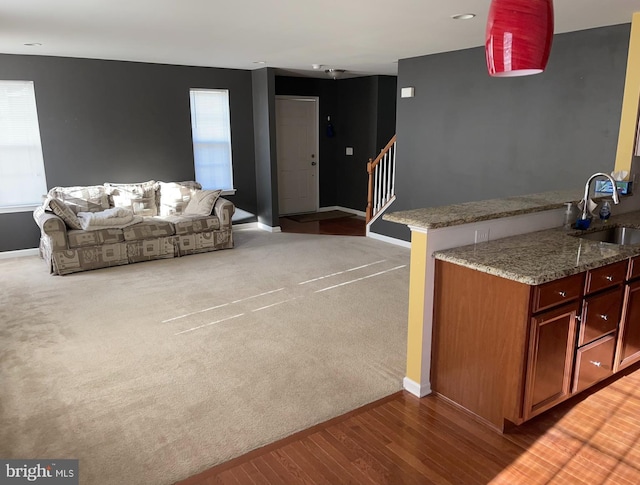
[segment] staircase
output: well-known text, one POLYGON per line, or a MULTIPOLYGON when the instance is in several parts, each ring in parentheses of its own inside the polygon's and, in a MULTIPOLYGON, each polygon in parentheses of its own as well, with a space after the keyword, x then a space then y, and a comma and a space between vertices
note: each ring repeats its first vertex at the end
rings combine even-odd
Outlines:
POLYGON ((366 214, 367 233, 369 233, 369 229, 375 220, 382 215, 387 208, 396 199, 395 190, 395 175, 396 167, 395 163, 396 155, 396 135, 394 135, 389 142, 375 159, 370 159, 367 165, 368 179, 368 192, 366 214))

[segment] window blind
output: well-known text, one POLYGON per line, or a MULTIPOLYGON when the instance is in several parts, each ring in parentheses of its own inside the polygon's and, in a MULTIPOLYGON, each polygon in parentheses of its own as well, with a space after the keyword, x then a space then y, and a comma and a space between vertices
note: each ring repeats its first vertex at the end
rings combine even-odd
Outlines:
POLYGON ((229 90, 197 89, 190 89, 190 99, 194 163, 196 179, 205 189, 218 189, 229 190, 233 189, 233 181, 229 97, 229 90))
POLYGON ((47 188, 35 98, 34 83, 30 81, 0 81, 0 209, 7 211, 14 208, 19 209, 25 206, 39 205, 42 201, 42 196, 47 193, 47 188))

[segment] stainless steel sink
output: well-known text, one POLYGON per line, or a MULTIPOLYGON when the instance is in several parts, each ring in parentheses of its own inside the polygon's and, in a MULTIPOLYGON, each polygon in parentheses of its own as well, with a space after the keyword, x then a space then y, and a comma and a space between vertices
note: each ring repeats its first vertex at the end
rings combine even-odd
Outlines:
POLYGON ((592 232, 574 234, 574 236, 579 238, 608 243, 620 245, 636 245, 640 244, 640 228, 623 227, 615 227, 607 228, 592 232))

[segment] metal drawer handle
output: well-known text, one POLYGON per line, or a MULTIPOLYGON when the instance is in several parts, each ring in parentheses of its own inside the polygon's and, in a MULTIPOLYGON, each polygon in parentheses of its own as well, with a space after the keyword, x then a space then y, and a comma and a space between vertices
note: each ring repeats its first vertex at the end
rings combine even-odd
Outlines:
POLYGON ((603 320, 607 321, 608 319, 608 315, 604 314, 601 314, 600 316, 603 320))
POLYGON ((590 363, 597 367, 601 367, 601 362, 595 361, 590 361, 590 363))
POLYGON ((611 275, 607 276, 606 275, 605 279, 611 282, 614 279, 613 276, 609 276, 611 275))
POLYGON ((559 291, 558 293, 561 297, 565 298, 563 297, 566 297, 566 292, 564 291, 559 291))
POLYGON ((576 315, 576 317, 575 318, 577 322, 581 322, 581 317, 580 315, 576 315))

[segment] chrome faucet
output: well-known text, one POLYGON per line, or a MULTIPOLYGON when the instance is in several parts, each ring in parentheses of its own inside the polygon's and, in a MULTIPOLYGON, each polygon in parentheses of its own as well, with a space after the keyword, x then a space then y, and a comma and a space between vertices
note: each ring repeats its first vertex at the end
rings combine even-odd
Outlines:
POLYGON ((588 213, 589 211, 588 207, 589 203, 589 195, 591 183, 595 178, 600 177, 606 177, 611 182, 612 186, 612 197, 614 204, 619 204, 619 197, 616 183, 611 176, 605 173, 599 172, 590 176, 586 182, 585 187, 584 196, 582 200, 583 205, 581 219, 584 220, 588 219, 589 215, 588 213))

